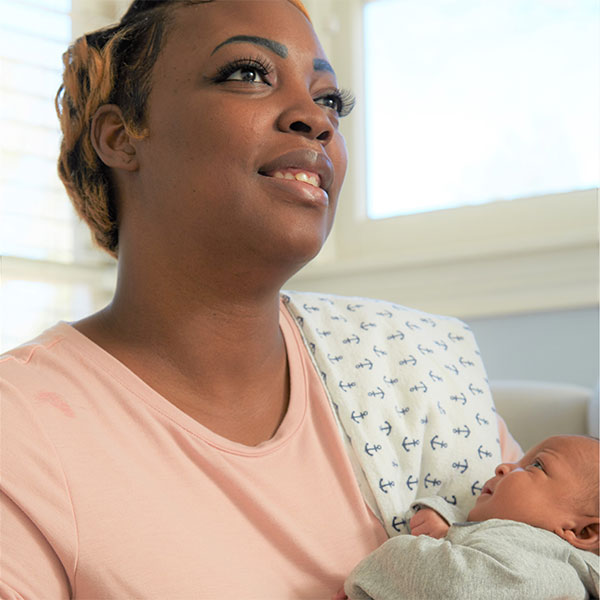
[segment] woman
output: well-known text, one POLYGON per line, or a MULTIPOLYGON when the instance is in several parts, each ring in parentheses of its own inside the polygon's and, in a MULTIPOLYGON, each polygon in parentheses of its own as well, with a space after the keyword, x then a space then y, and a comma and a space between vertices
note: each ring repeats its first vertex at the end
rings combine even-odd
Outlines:
POLYGON ((64 136, 58 170, 77 209, 90 226, 99 244, 119 259, 118 286, 111 305, 72 326, 63 322, 0 360, 5 444, 2 463, 3 545, 0 591, 3 598, 327 598, 335 593, 353 566, 392 534, 407 531, 401 515, 424 486, 446 486, 448 502, 468 502, 498 458, 496 418, 471 336, 461 324, 389 305, 303 295, 279 296, 282 284, 318 252, 330 230, 346 166, 346 152, 337 124, 352 104, 337 88, 335 77, 301 4, 295 0, 135 1, 118 26, 80 38, 65 57, 64 89, 58 99, 64 136), (449 478, 478 450, 481 464, 468 467, 475 476, 452 483, 449 478), (470 438, 461 427, 470 409, 470 438))

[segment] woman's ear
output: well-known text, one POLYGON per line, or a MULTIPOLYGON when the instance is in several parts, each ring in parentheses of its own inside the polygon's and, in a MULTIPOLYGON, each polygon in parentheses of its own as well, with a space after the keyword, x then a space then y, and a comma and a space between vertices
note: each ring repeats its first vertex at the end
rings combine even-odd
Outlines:
POLYGON ((92 120, 91 133, 91 142, 100 159, 107 166, 128 171, 136 171, 139 167, 136 149, 131 136, 127 130, 121 109, 117 105, 108 104, 100 107, 96 112, 92 120))
POLYGON ((600 536, 599 532, 600 520, 598 517, 587 517, 582 519, 577 526, 570 529, 558 529, 554 532, 572 545, 580 549, 590 551, 598 554, 599 550, 600 536))

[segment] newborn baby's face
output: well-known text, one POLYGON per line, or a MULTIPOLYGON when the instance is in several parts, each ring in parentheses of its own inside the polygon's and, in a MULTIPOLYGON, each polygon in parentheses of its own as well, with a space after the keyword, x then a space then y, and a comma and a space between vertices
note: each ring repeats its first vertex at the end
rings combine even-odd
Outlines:
POLYGON ((580 436, 555 436, 545 440, 533 448, 517 463, 502 463, 496 469, 496 475, 485 483, 481 494, 468 516, 469 521, 482 521, 494 518, 514 520, 555 532, 560 528, 569 528, 568 521, 576 516, 578 506, 577 502, 582 489, 587 489, 589 485, 586 475, 593 460, 598 461, 598 441, 580 436))

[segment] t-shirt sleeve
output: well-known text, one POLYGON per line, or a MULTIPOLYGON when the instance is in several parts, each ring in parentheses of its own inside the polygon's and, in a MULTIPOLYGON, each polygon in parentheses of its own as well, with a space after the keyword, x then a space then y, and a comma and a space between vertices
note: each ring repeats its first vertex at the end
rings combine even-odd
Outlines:
POLYGON ((64 569, 55 552, 40 531, 16 504, 3 493, 0 496, 0 506, 2 530, 2 550, 0 562, 0 599, 5 600, 17 600, 33 598, 37 599, 48 598, 59 600, 70 598, 70 588, 64 569))
POLYGON ((76 530, 73 512, 64 475, 55 449, 45 434, 28 402, 15 386, 0 380, 1 419, 0 508, 1 532, 0 573, 0 596, 1 600, 50 598, 58 600, 71 598, 71 585, 67 572, 74 573, 76 558, 76 530))
POLYGON ((516 462, 521 459, 524 453, 520 445, 514 438, 509 431, 505 421, 500 415, 497 415, 500 442, 502 459, 503 462, 516 462))

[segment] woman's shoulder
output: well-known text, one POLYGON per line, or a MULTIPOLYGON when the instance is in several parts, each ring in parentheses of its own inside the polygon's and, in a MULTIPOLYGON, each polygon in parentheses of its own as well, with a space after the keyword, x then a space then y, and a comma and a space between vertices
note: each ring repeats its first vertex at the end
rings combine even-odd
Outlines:
POLYGON ((44 419, 38 419, 40 410, 43 406, 52 406, 61 414, 70 414, 71 410, 64 400, 61 392, 65 387, 70 375, 82 362, 68 345, 69 332, 70 326, 61 322, 46 330, 36 337, 0 355, 0 394, 2 401, 2 413, 7 435, 10 431, 11 444, 15 442, 12 438, 18 438, 27 430, 32 442, 43 437, 40 433, 44 419), (30 429, 36 427, 41 429, 34 434, 30 429))
POLYGON ((31 373, 34 369, 39 368, 51 357, 55 356, 59 347, 66 337, 65 329, 69 327, 67 324, 61 322, 44 331, 36 337, 21 344, 0 354, 0 380, 10 380, 19 373, 26 372, 31 373))
POLYGON ((34 338, 0 354, 0 382, 4 385, 13 385, 23 391, 50 373, 67 373, 82 362, 76 351, 78 334, 71 326, 64 322, 59 322, 34 338))
MULTIPOLYGON (((26 421, 31 420, 32 415, 37 415, 43 407, 52 407, 57 414, 64 416, 71 416, 72 410, 64 399, 73 395, 74 387, 76 381, 89 383, 94 361, 94 354, 87 351, 86 343, 93 344, 67 322, 59 322, 36 337, 0 355, 0 392, 2 399, 3 416, 10 414, 13 419, 26 421), (9 413, 9 404, 14 409, 9 413)), ((47 424, 53 419, 46 418, 42 420, 47 424)))

